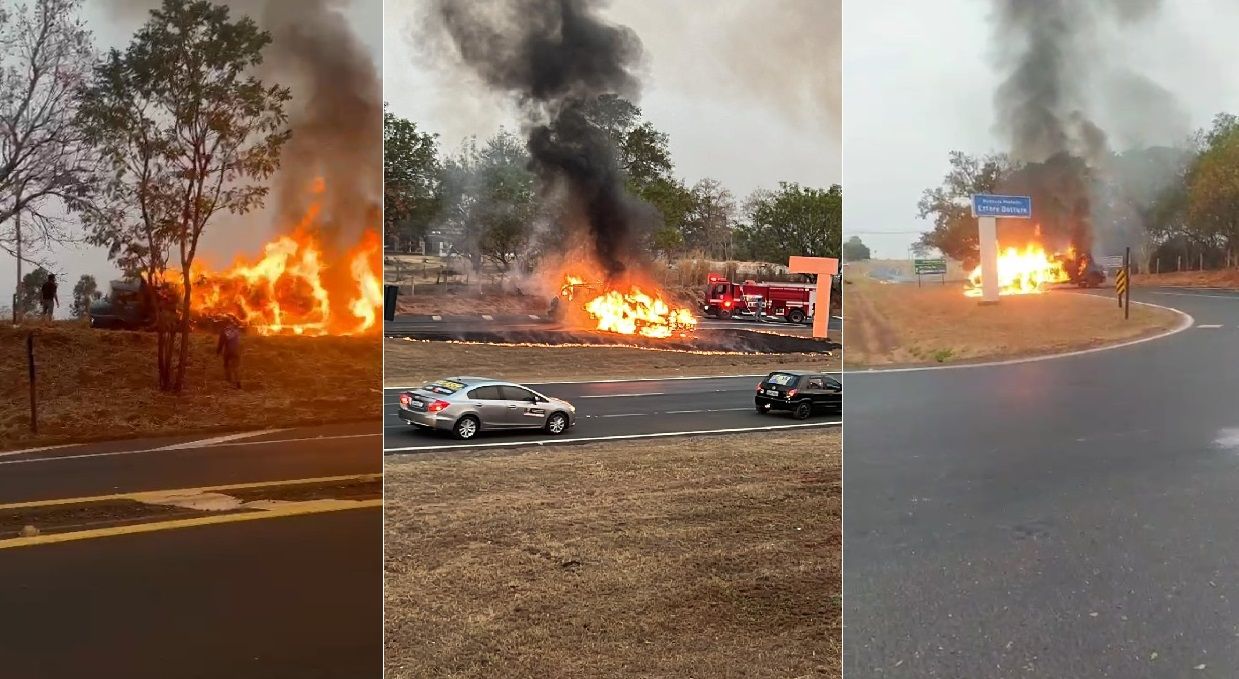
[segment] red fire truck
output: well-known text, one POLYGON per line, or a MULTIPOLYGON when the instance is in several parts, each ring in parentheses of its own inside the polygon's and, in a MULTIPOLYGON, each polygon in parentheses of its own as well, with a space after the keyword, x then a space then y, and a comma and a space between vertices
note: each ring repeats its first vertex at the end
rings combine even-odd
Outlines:
POLYGON ((747 280, 743 283, 731 282, 721 275, 710 274, 705 294, 704 312, 709 316, 728 319, 737 314, 755 314, 760 308, 764 316, 781 316, 791 323, 803 323, 813 315, 817 294, 817 285, 812 283, 764 283, 747 280))

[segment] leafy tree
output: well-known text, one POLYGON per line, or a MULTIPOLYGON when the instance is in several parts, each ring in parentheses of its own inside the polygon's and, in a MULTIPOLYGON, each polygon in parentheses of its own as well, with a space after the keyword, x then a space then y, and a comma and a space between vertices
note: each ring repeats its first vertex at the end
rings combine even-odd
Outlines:
POLYGON ((838 184, 826 189, 803 187, 798 184, 783 182, 777 192, 756 192, 750 199, 748 206, 749 224, 744 227, 744 237, 754 257, 763 261, 786 262, 793 255, 828 257, 840 257, 840 249, 842 214, 842 190, 838 184))
POLYGON ((387 240, 397 247, 414 242, 423 237, 440 208, 440 186, 442 167, 437 155, 437 136, 418 131, 415 123, 385 111, 384 118, 384 224, 387 240))
POLYGON ((63 212, 53 208, 67 204, 73 208, 87 200, 94 184, 97 166, 91 149, 73 123, 76 110, 76 97, 95 59, 90 35, 79 16, 83 0, 32 0, 28 2, 9 2, 0 7, 0 248, 17 259, 17 280, 22 281, 22 264, 36 261, 30 254, 48 244, 71 240, 63 212))
POLYGON ((42 285, 48 280, 49 272, 43 266, 39 266, 23 276, 21 283, 21 293, 16 310, 19 317, 34 314, 40 310, 42 285))
POLYGON ((670 156, 668 135, 659 131, 649 122, 641 120, 641 108, 617 95, 607 94, 588 101, 584 107, 584 114, 590 123, 605 131, 611 138, 617 153, 619 165, 625 174, 630 190, 640 194, 641 189, 658 180, 671 180, 673 166, 670 156))
POLYGON ((679 179, 658 177, 641 186, 637 195, 653 207, 662 221, 652 229, 650 236, 650 247, 655 254, 669 258, 682 251, 685 244, 685 227, 695 206, 694 194, 679 179))
MULTIPOLYGON (((213 217, 223 211, 240 214, 260 206, 268 191, 265 181, 278 169, 280 149, 290 136, 284 106, 290 97, 287 87, 265 85, 252 74, 272 38, 248 18, 231 19, 228 8, 203 0, 164 0, 122 53, 114 48, 97 67, 82 97, 79 119, 89 138, 111 163, 112 175, 106 189, 106 205, 85 215, 92 241, 105 246, 125 270, 142 272, 154 289, 165 293, 165 269, 174 262, 182 272, 191 271, 201 236, 213 217)), ((154 305, 157 315, 159 384, 162 390, 181 391, 187 366, 193 280, 185 275, 168 282, 180 287, 173 312, 166 312, 164 303, 154 305)))
POLYGON ((88 274, 83 274, 75 285, 72 292, 71 315, 75 318, 83 318, 87 316, 91 303, 100 299, 102 295, 98 288, 97 282, 93 276, 88 274))
POLYGON ((438 224, 455 235, 457 250, 469 256, 475 269, 480 269, 483 259, 491 260, 504 271, 509 271, 516 258, 524 253, 532 237, 532 227, 537 206, 534 176, 528 167, 529 158, 523 142, 510 131, 501 131, 480 147, 474 139, 467 143, 460 153, 444 162, 442 175, 441 210, 438 224))
POLYGON ((949 257, 966 262, 976 262, 978 249, 976 222, 971 213, 971 196, 980 193, 993 193, 1012 165, 1005 156, 995 155, 981 157, 973 156, 957 151, 951 151, 949 159, 950 168, 940 187, 925 190, 918 204, 918 217, 932 219, 935 228, 921 236, 921 242, 929 247, 938 249, 949 257))
POLYGON ((870 259, 870 250, 858 236, 852 235, 842 246, 842 257, 846 262, 863 261, 870 259))
POLYGON ((1239 175, 1235 170, 1239 165, 1239 118, 1228 114, 1216 116, 1212 129, 1200 135, 1204 146, 1189 171, 1186 201, 1187 217, 1200 241, 1231 249, 1239 236, 1239 175))

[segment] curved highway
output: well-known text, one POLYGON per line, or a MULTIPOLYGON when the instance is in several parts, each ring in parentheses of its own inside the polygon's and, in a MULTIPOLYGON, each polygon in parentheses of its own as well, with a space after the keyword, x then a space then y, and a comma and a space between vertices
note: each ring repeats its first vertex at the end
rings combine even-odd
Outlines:
POLYGON ((1233 677, 1239 670, 1239 331, 1239 295, 1235 291, 1135 290, 1132 298, 1177 308, 1193 316, 1196 325, 1176 335, 1113 350, 1014 365, 887 373, 847 373, 847 459, 844 469, 844 672, 847 677, 1233 677))

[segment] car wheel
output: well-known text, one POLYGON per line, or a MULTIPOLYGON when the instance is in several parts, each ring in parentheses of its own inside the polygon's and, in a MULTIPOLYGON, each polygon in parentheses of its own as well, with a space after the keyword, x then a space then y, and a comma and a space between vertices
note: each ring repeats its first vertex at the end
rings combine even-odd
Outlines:
POLYGON ((479 431, 480 425, 479 420, 470 414, 459 419, 453 427, 453 433, 457 439, 464 440, 469 440, 475 437, 479 431))
POLYGON ((810 403, 806 401, 801 401, 792 412, 795 419, 802 420, 806 419, 812 414, 812 408, 810 403))
POLYGON ((725 320, 729 320, 732 316, 732 311, 724 309, 720 309, 718 312, 718 318, 725 320))
POLYGON ((565 432, 568 427, 568 417, 563 413, 554 413, 549 417, 545 426, 546 432, 555 435, 559 435, 565 432))
POLYGON ((788 312, 787 317, 788 321, 795 324, 799 324, 803 322, 805 318, 805 315, 803 311, 799 309, 793 309, 788 312))
POLYGON ((758 414, 763 415, 767 414, 770 412, 764 404, 756 404, 755 409, 758 414))

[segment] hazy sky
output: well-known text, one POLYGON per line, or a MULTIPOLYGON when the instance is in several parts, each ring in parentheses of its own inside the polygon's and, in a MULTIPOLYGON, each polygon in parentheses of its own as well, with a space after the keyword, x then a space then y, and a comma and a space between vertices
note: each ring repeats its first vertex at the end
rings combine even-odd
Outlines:
MULTIPOLYGON (((222 215, 208 227, 202 242, 202 256, 224 263, 239 255, 257 253, 263 243, 270 239, 278 227, 265 213, 257 212, 241 217, 222 215)), ((61 308, 57 310, 57 317, 67 317, 72 297, 72 287, 82 274, 93 274, 105 293, 109 281, 119 276, 118 271, 107 259, 106 250, 86 245, 57 247, 49 253, 38 253, 51 261, 51 268, 59 278, 61 308)), ((94 35, 96 48, 101 52, 113 47, 123 49, 146 17, 144 13, 131 11, 123 16, 112 7, 138 8, 157 5, 157 0, 91 0, 85 4, 84 18, 94 35)), ((376 63, 381 63, 381 39, 382 0, 335 0, 336 5, 345 8, 345 13, 359 38, 366 44, 376 63)), ((16 281, 16 261, 5 253, 0 253, 0 307, 10 307, 16 281)), ((242 0, 246 6, 257 6, 262 0, 242 0)), ((31 267, 28 263, 22 270, 29 271, 31 267)), ((284 3, 296 0, 277 0, 284 3)))
MULTIPOLYGON (((947 169, 947 153, 952 150, 979 153, 1005 150, 1003 141, 994 131, 993 94, 1003 75, 989 65, 993 53, 988 0, 885 0, 881 3, 846 0, 844 12, 844 98, 845 238, 856 232, 880 257, 907 257, 907 247, 932 225, 916 219, 916 204, 923 189, 939 185, 947 169), (876 235, 871 232, 915 232, 910 234, 876 235)), ((1161 12, 1099 45, 1106 59, 1153 81, 1173 94, 1171 104, 1182 111, 1180 124, 1163 124, 1145 136, 1144 143, 1167 143, 1209 123, 1217 112, 1239 112, 1239 50, 1234 30, 1239 24, 1239 4, 1229 0, 1202 0, 1186 3, 1163 2, 1161 12)), ((1097 114, 1114 139, 1114 131, 1150 109, 1140 106, 1122 106, 1097 114)))
MULTIPOLYGON (((606 18, 634 29, 645 47, 640 104, 644 116, 668 136, 677 174, 691 184, 708 176, 719 180, 741 199, 756 188, 775 188, 780 180, 822 187, 841 181, 838 116, 840 0, 729 0, 704 4, 667 0, 616 0, 603 4, 606 18)), ((490 93, 462 72, 444 67, 440 55, 427 54, 414 37, 421 5, 417 0, 386 0, 384 30, 385 97, 392 111, 415 122, 420 128, 440 135, 441 149, 454 153, 467 136, 489 137, 502 125, 518 130, 517 119, 509 101, 490 93)))

